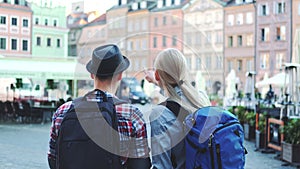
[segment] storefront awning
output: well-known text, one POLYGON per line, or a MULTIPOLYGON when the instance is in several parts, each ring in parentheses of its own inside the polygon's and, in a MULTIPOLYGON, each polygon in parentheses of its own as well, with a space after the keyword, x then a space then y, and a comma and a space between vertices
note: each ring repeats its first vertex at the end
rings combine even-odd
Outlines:
POLYGON ((46 79, 59 79, 82 80, 90 80, 90 76, 86 69, 84 64, 79 63, 75 60, 59 59, 43 59, 21 58, 0 58, 0 78, 23 78, 46 79))

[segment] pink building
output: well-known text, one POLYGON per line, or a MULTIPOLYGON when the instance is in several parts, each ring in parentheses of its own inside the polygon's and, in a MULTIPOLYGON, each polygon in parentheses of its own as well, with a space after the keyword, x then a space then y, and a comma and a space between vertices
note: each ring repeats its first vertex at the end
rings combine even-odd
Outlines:
POLYGON ((157 0, 157 7, 151 10, 150 23, 150 36, 149 40, 150 52, 149 63, 153 64, 154 59, 161 50, 168 48, 176 48, 183 52, 183 12, 182 8, 188 1, 176 0, 175 1, 169 0, 157 0))
POLYGON ((32 29, 31 25, 32 19, 32 11, 25 0, 15 0, 9 1, 8 0, 0 2, 0 54, 9 57, 26 57, 31 55, 31 43, 32 29))
POLYGON ((224 44, 225 47, 224 52, 225 58, 224 65, 225 75, 228 75, 231 70, 235 70, 236 74, 239 79, 238 84, 239 89, 243 89, 246 83, 246 72, 254 71, 255 44, 255 9, 254 3, 250 0, 248 2, 244 2, 237 0, 228 4, 225 8, 225 22, 224 27, 225 39, 224 44))
POLYGON ((292 55, 291 48, 291 16, 292 8, 290 0, 272 0, 274 1, 266 0, 257 0, 256 3, 257 12, 256 43, 257 48, 256 51, 256 63, 257 81, 262 80, 262 79, 266 71, 270 77, 282 70, 284 62, 291 62, 292 55))

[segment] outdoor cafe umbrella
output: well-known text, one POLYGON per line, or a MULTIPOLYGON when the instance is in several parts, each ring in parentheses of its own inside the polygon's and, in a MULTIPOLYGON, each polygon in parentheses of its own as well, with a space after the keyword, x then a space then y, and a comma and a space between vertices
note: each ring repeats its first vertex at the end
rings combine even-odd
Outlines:
POLYGON ((284 87, 286 81, 287 85, 289 81, 289 77, 285 74, 287 73, 282 72, 280 73, 279 73, 267 79, 265 79, 259 82, 257 82, 255 86, 258 88, 261 87, 269 86, 270 85, 280 87, 284 87))

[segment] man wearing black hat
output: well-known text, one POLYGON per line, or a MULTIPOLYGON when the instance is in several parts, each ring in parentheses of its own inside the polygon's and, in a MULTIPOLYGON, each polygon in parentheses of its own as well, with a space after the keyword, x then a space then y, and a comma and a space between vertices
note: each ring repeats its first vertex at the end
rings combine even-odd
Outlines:
POLYGON ((113 44, 97 47, 93 52, 92 58, 86 66, 87 71, 91 73, 91 77, 94 81, 94 91, 88 93, 83 97, 78 98, 66 103, 59 107, 53 116, 50 139, 50 149, 48 153, 48 159, 50 168, 75 169, 114 168, 137 168, 142 169, 151 167, 149 155, 149 149, 147 141, 147 136, 146 125, 141 112, 137 107, 119 100, 114 95, 122 78, 122 73, 129 67, 130 63, 128 59, 122 55, 118 47, 113 44), (105 124, 101 125, 96 125, 102 123, 105 118, 105 124), (87 139, 89 143, 83 142, 87 139), (105 158, 102 154, 106 154, 105 158))

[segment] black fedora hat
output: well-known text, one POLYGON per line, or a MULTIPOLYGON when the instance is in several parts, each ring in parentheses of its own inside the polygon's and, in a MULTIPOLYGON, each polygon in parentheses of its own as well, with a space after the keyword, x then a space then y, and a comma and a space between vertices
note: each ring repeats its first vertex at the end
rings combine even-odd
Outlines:
POLYGON ((128 59, 124 56, 122 55, 120 50, 117 45, 111 44, 110 44, 98 47, 93 51, 92 58, 88 63, 86 66, 86 68, 90 73, 101 76, 110 76, 121 72, 125 70, 129 67, 130 63, 128 59))

